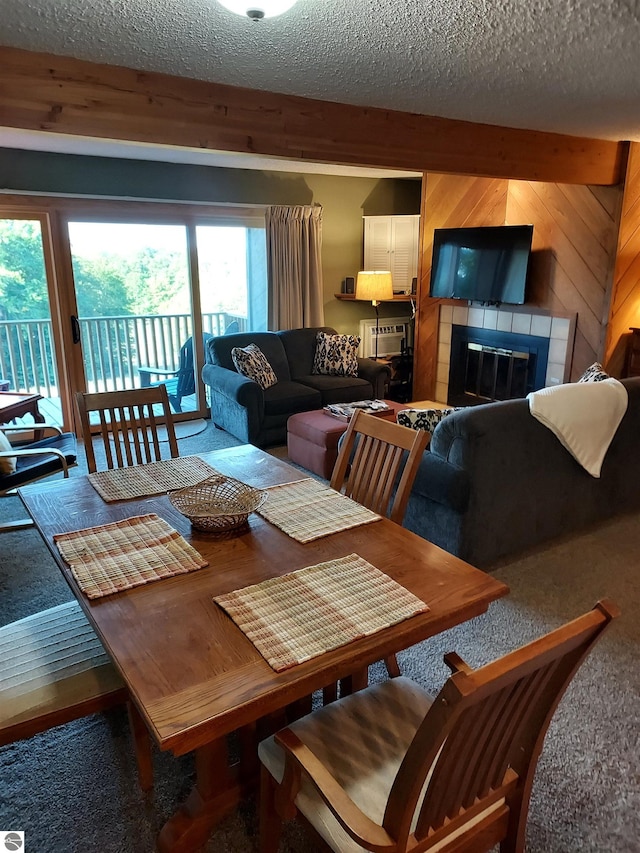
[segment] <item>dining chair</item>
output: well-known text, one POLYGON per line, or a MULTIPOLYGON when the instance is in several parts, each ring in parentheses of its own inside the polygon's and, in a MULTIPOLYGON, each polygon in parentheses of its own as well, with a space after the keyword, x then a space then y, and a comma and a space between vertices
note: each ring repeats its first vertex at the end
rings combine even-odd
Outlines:
POLYGON ((164 385, 143 388, 130 390, 76 394, 76 404, 85 447, 89 474, 98 470, 91 433, 92 429, 91 416, 95 417, 105 453, 106 467, 110 469, 158 461, 164 457, 160 446, 159 427, 165 426, 170 455, 174 459, 179 453, 167 390, 164 385))
MULTIPOLYGON (((390 421, 357 410, 350 420, 346 433, 341 441, 338 455, 331 477, 330 486, 377 513, 388 517, 393 521, 401 525, 420 461, 430 437, 425 431, 411 429, 390 421)), ((391 654, 384 661, 390 676, 400 676, 400 671, 396 656, 391 654)), ((332 688, 325 690, 325 702, 330 701, 332 688)))
MULTIPOLYGON (((3 425, 0 431, 0 497, 10 497, 17 488, 46 477, 61 473, 65 478, 69 476, 69 469, 77 464, 76 437, 74 433, 64 433, 57 425, 37 424, 35 428, 30 426, 18 425, 3 425), (8 433, 22 433, 47 431, 52 434, 36 441, 22 441, 18 444, 12 445, 8 433)), ((33 526, 33 522, 30 518, 0 523, 0 533, 13 531, 33 526)))
POLYGON ((338 455, 331 477, 330 486, 377 513, 388 517, 401 525, 419 464, 429 438, 427 433, 410 429, 388 420, 356 410, 341 441, 338 455))
POLYGON ((524 846, 530 793, 545 734, 560 699, 588 653, 620 610, 610 601, 600 601, 591 611, 550 633, 475 671, 453 652, 444 657, 453 673, 434 700, 410 678, 395 678, 343 698, 295 722, 259 744, 261 764, 260 853, 276 853, 282 822, 298 815, 337 853, 356 853, 365 850, 380 853, 484 853, 499 843, 502 853, 522 853, 524 846))
POLYGON ((145 725, 135 707, 128 700, 128 691, 77 602, 73 601, 37 613, 0 628, 0 747, 28 738, 54 727, 120 704, 127 704, 140 785, 145 792, 153 787, 153 777, 150 740, 145 725))

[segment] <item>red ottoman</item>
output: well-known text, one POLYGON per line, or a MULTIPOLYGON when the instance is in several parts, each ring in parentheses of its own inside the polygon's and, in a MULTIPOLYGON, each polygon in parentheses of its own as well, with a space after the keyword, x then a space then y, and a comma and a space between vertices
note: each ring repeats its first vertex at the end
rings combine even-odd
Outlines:
MULTIPOLYGON (((307 469, 328 480, 331 476, 338 454, 337 446, 340 438, 346 430, 347 423, 320 410, 292 414, 287 423, 287 440, 288 456, 291 461, 307 469)), ((386 399, 391 411, 381 416, 394 421, 399 410, 407 408, 407 404, 402 404, 386 399)))

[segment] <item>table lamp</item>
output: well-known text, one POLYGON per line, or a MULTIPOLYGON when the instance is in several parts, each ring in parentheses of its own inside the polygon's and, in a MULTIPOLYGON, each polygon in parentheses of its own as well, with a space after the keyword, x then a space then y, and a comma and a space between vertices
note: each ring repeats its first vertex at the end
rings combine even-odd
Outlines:
POLYGON ((355 290, 355 300, 371 301, 375 309, 376 315, 375 354, 377 360, 378 354, 379 311, 378 306, 381 301, 388 301, 393 299, 393 293, 392 276, 390 271, 362 271, 358 272, 355 290))

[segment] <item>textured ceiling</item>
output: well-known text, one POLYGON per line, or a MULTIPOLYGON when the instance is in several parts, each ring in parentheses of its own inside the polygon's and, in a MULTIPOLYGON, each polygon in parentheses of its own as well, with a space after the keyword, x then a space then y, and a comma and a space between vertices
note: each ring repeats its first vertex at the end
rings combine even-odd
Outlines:
POLYGON ((359 105, 367 105, 493 124, 611 139, 640 139, 640 3, 636 0, 354 0, 299 0, 292 10, 279 17, 257 22, 234 15, 210 0, 0 0, 0 44, 204 80, 359 105))

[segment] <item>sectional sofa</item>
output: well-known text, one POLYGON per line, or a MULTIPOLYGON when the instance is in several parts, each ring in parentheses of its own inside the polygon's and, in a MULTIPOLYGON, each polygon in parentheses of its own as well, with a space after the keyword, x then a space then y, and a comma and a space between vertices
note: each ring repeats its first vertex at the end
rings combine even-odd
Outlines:
POLYGON ((614 515, 640 509, 640 378, 622 380, 628 392, 628 407, 604 459, 600 478, 594 478, 576 461, 551 432, 530 414, 528 400, 518 399, 466 408, 451 413, 438 424, 433 433, 430 448, 423 456, 404 518, 404 526, 476 566, 487 567, 501 558, 563 534, 580 529, 614 515))

